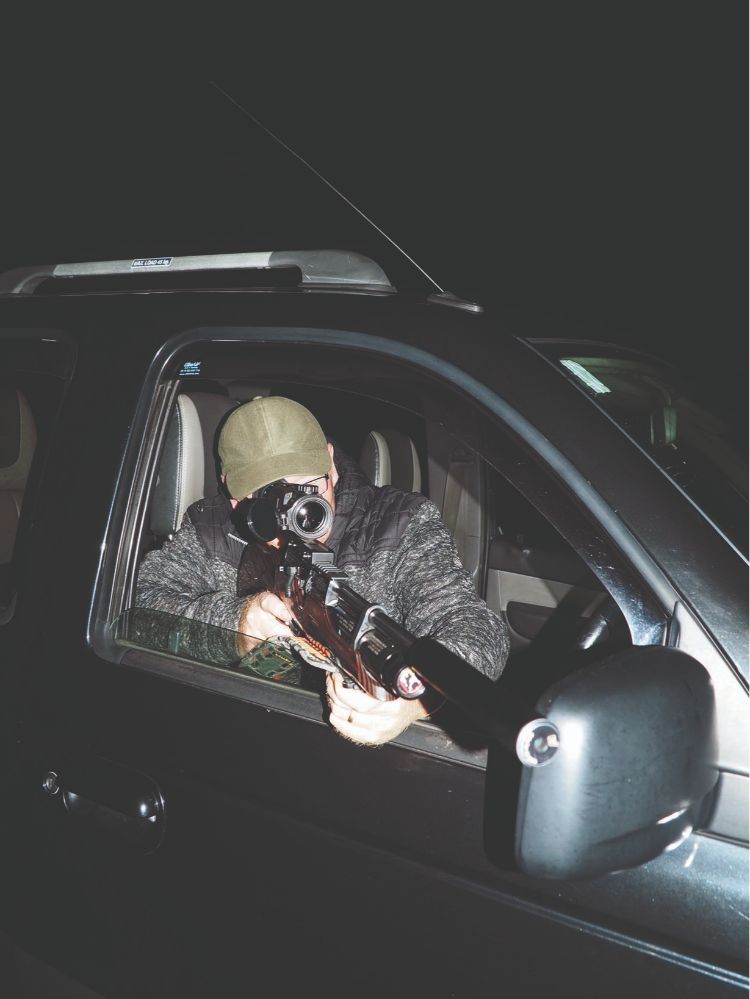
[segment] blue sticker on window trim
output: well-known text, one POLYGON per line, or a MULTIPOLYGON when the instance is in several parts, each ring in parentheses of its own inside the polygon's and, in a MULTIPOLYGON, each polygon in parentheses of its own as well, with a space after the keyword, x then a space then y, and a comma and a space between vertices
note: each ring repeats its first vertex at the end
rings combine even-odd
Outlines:
POLYGON ((185 361, 179 373, 179 376, 200 376, 202 361, 185 361))

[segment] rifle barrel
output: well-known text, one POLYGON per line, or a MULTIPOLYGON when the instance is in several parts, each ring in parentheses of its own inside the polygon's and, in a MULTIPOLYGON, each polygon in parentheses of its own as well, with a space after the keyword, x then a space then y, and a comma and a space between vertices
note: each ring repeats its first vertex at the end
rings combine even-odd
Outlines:
POLYGON ((426 637, 416 639, 406 653, 406 660, 430 686, 460 708, 490 737, 514 753, 519 730, 526 722, 538 716, 538 712, 533 712, 508 690, 500 690, 494 682, 471 666, 467 662, 434 639, 426 637))

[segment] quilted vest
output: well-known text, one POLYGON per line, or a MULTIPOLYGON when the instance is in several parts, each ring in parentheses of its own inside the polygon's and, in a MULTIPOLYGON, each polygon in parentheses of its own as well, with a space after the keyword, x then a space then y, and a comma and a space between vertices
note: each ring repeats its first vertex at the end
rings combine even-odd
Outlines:
MULTIPOLYGON (((336 563, 341 569, 365 565, 375 554, 394 550, 398 545, 412 514, 427 499, 419 493, 405 493, 391 486, 375 487, 367 479, 359 466, 334 443, 334 460, 340 477, 334 492, 336 501, 333 529, 326 545, 333 550, 336 563)), ((208 554, 237 568, 246 544, 232 521, 232 509, 228 499, 221 495, 199 500, 188 509, 187 514, 208 554)))

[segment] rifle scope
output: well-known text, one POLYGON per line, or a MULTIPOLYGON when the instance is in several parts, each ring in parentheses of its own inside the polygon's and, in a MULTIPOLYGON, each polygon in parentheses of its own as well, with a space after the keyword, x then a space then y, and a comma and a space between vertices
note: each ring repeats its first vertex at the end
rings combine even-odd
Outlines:
POLYGON ((284 531, 292 532, 304 541, 317 540, 329 531, 333 522, 333 510, 328 501, 318 495, 318 486, 303 484, 291 484, 281 481, 272 483, 261 490, 257 496, 245 501, 243 516, 249 532, 254 539, 265 542, 275 539, 284 531))

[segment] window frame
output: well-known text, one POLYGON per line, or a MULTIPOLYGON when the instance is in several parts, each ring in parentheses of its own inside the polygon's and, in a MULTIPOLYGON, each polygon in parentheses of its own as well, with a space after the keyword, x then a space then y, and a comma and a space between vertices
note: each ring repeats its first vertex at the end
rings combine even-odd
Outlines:
MULTIPOLYGON (((627 620, 634 644, 661 644, 665 641, 672 591, 632 536, 622 537, 623 529, 614 516, 615 537, 608 537, 597 514, 597 493, 530 423, 492 391, 450 363, 417 347, 351 330, 291 327, 201 327, 173 336, 160 348, 149 368, 137 404, 111 504, 88 619, 87 642, 102 659, 155 672, 176 680, 322 724, 319 695, 299 688, 287 687, 264 679, 146 649, 114 645, 110 627, 132 603, 139 552, 139 541, 172 406, 178 391, 179 380, 166 378, 176 359, 189 345, 203 343, 303 343, 332 349, 344 347, 372 353, 395 365, 409 366, 424 375, 437 379, 462 406, 470 399, 493 427, 502 427, 505 468, 497 467, 501 474, 514 473, 511 481, 586 562, 604 587, 615 597, 627 620), (522 482, 518 480, 519 454, 524 455, 522 482), (646 559, 651 576, 640 571, 646 559), (589 502, 581 502, 583 492, 589 502)), ((403 745, 483 769, 487 750, 468 749, 452 742, 436 725, 419 722, 397 739, 403 745)))

